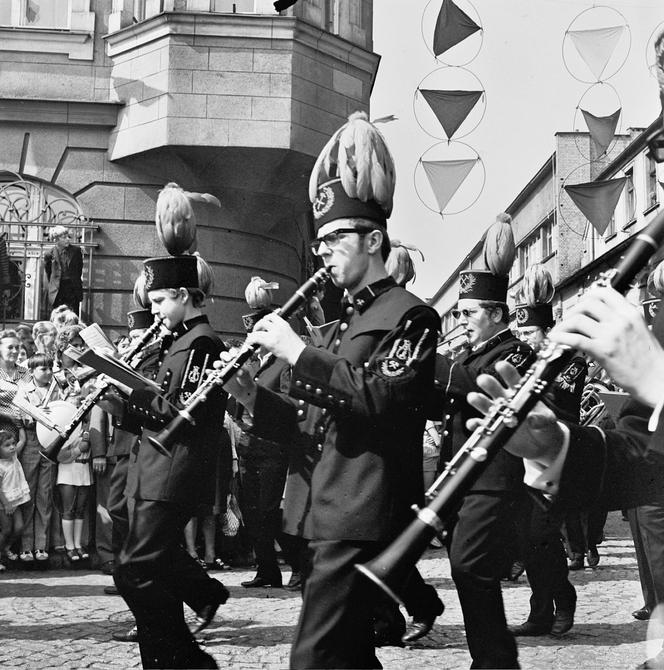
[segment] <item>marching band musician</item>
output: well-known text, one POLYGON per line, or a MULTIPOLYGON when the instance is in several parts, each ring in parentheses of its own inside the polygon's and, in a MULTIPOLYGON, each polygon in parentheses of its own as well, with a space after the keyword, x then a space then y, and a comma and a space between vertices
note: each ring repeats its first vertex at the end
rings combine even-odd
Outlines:
POLYGON ((320 459, 312 474, 309 511, 303 522, 305 536, 311 537, 312 567, 304 585, 303 602, 291 652, 291 668, 381 668, 375 653, 372 621, 376 592, 353 567, 377 555, 411 518, 409 506, 422 500, 422 439, 427 389, 431 386, 439 316, 386 275, 385 263, 390 247, 385 224, 392 208, 394 173, 392 159, 381 135, 362 113, 355 113, 327 144, 315 164, 310 183, 316 237, 312 242, 313 253, 322 259, 335 285, 346 290, 340 319, 319 348, 305 344, 283 319, 273 313, 260 320, 248 339, 292 366, 292 377, 287 396, 256 385, 249 373, 240 373, 226 387, 253 415, 253 431, 260 436, 317 453, 320 459))
MULTIPOLYGON (((632 398, 623 409, 615 429, 603 431, 593 426, 583 427, 556 420, 555 414, 542 403, 537 404, 505 447, 512 453, 526 459, 526 482, 556 500, 557 504, 568 509, 585 509, 595 504, 609 510, 634 507, 659 499, 664 478, 664 372, 664 312, 658 312, 651 334, 638 310, 612 288, 593 288, 573 307, 567 317, 550 332, 549 339, 582 351, 601 365, 615 382, 631 394, 632 398)), ((505 397, 519 384, 520 374, 508 364, 497 364, 496 369, 506 387, 489 374, 477 380, 483 393, 470 393, 469 402, 484 415, 490 408, 490 398, 505 397)), ((659 654, 641 664, 639 668, 664 668, 664 649, 659 654)), ((469 430, 480 425, 478 419, 468 423, 469 430)))
MULTIPOLYGON (((523 466, 520 459, 505 452, 498 454, 464 499, 448 538, 448 550, 452 573, 463 612, 467 643, 475 668, 518 668, 516 644, 507 627, 500 584, 501 560, 504 550, 504 529, 511 517, 513 504, 523 477, 523 466)), ((438 355, 436 363, 436 414, 430 418, 446 420, 441 453, 456 454, 469 436, 464 422, 476 412, 466 401, 467 393, 477 388, 475 379, 482 373, 492 371, 497 361, 510 360, 521 372, 528 368, 533 356, 531 348, 513 335, 509 329, 509 310, 506 303, 509 271, 515 251, 509 215, 502 214, 486 233, 483 252, 488 270, 468 270, 460 273, 458 307, 453 313, 465 327, 471 349, 454 360, 438 355)))
POLYGON ((214 477, 218 444, 218 427, 225 410, 225 396, 222 392, 212 393, 196 417, 196 426, 183 431, 169 455, 156 450, 146 439, 172 420, 188 397, 198 386, 224 346, 203 314, 203 303, 211 286, 209 268, 199 256, 179 255, 144 260, 145 287, 154 314, 159 316, 170 333, 162 339, 155 382, 160 386, 160 394, 148 388, 134 390, 125 401, 114 395, 100 403, 109 411, 121 417, 120 427, 141 426, 140 443, 130 457, 127 494, 134 501, 130 507, 129 532, 114 572, 116 586, 135 616, 142 663, 144 668, 216 668, 214 658, 200 649, 184 620, 183 602, 187 602, 199 615, 199 631, 211 622, 219 606, 227 600, 228 592, 221 582, 211 578, 182 546, 184 527, 201 503, 212 504, 214 497, 214 477))
MULTIPOLYGON (((576 592, 568 577, 569 572, 561 532, 564 514, 554 509, 548 509, 534 500, 530 492, 524 491, 517 504, 517 532, 521 540, 523 561, 531 590, 530 611, 525 623, 509 628, 514 636, 533 636, 551 634, 559 636, 567 632, 573 625, 576 606, 576 592)), ((552 306, 554 291, 553 281, 548 271, 538 263, 527 268, 523 281, 523 292, 526 302, 516 306, 516 322, 519 335, 533 350, 539 350, 554 322, 552 306)), ((583 357, 576 356, 554 382, 548 402, 559 418, 579 424, 581 401, 588 365, 583 357)))

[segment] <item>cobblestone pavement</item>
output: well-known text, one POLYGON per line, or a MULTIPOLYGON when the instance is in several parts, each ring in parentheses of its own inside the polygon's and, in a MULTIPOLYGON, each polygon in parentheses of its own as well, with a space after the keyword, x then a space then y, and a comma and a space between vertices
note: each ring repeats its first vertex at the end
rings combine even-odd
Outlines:
MULTIPOLYGON (((56 570, 45 572, 10 571, 0 576, 0 666, 11 668, 140 668, 137 644, 113 642, 111 633, 131 626, 131 616, 120 597, 104 595, 102 588, 112 580, 99 572, 56 570)), ((549 637, 521 638, 519 645, 522 668, 631 668, 661 647, 662 627, 653 631, 655 638, 646 644, 648 624, 633 619, 629 613, 642 605, 637 569, 627 522, 623 522, 618 513, 611 513, 606 529, 607 540, 600 546, 600 567, 571 573, 579 597, 575 626, 562 640, 549 637)), ((299 608, 300 596, 281 589, 246 590, 239 583, 254 574, 246 569, 223 572, 223 581, 230 588, 231 598, 220 610, 214 623, 202 635, 202 642, 222 668, 274 670, 287 667, 290 641, 299 608)), ((378 654, 385 668, 468 668, 471 661, 466 649, 461 613, 444 550, 429 551, 419 565, 425 578, 437 588, 447 607, 431 635, 412 648, 383 648, 378 654)), ((506 584, 503 591, 509 623, 522 623, 528 611, 529 589, 524 576, 517 584, 506 584)))

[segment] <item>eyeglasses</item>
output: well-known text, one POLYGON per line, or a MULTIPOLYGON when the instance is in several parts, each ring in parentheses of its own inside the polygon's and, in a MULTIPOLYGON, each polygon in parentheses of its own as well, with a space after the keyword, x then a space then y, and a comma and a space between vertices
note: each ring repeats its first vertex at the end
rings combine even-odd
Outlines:
POLYGON ((319 251, 320 244, 323 243, 330 249, 331 249, 338 245, 342 236, 346 234, 355 233, 361 236, 367 234, 372 231, 361 229, 347 227, 349 228, 339 228, 311 241, 309 245, 313 254, 317 256, 319 251))
POLYGON ((463 315, 467 319, 475 314, 480 310, 476 309, 471 310, 467 309, 459 310, 455 309, 451 311, 453 318, 458 319, 463 315))

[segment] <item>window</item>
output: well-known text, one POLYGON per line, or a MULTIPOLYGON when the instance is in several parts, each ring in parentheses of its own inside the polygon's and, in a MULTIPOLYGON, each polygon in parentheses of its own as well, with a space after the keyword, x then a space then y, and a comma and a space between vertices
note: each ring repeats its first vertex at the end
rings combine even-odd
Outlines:
POLYGON ((646 208, 650 208, 658 203, 658 191, 657 168, 657 164, 651 156, 646 156, 646 208))
POLYGON ((541 238, 542 259, 548 258, 553 252, 553 219, 551 218, 543 224, 540 234, 541 238))
MULTIPOLYGON (((604 239, 607 239, 614 235, 616 232, 615 213, 611 218, 603 235, 604 239)), ((594 234, 594 228, 590 233, 594 234)))
POLYGON ((626 182, 625 187, 625 220, 628 222, 635 218, 636 208, 636 202, 634 186, 634 182, 633 167, 631 167, 625 171, 626 182))
POLYGON ((47 28, 69 28, 70 11, 69 0, 4 0, 0 4, 0 25, 18 27, 47 28))
POLYGON ((518 249, 519 267, 519 276, 523 276, 527 268, 540 260, 537 256, 537 245, 539 237, 539 232, 529 238, 520 245, 518 249))

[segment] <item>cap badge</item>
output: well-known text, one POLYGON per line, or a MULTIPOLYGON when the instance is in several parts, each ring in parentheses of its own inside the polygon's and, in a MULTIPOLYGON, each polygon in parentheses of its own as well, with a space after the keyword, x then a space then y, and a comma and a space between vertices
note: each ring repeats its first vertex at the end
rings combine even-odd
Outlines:
POLYGON ((146 291, 150 291, 154 281, 154 270, 150 265, 146 266, 144 271, 145 273, 145 287, 146 291))
POLYGON ((527 310, 523 308, 519 308, 516 312, 516 318, 517 324, 521 324, 525 323, 528 319, 528 314, 527 310))
POLYGON ((335 198, 333 190, 330 186, 320 187, 313 205, 313 213, 315 219, 319 219, 330 211, 334 203, 335 198))
POLYGON ((474 274, 462 274, 459 279, 459 293, 462 294, 467 293, 471 291, 476 282, 476 278, 474 274))

